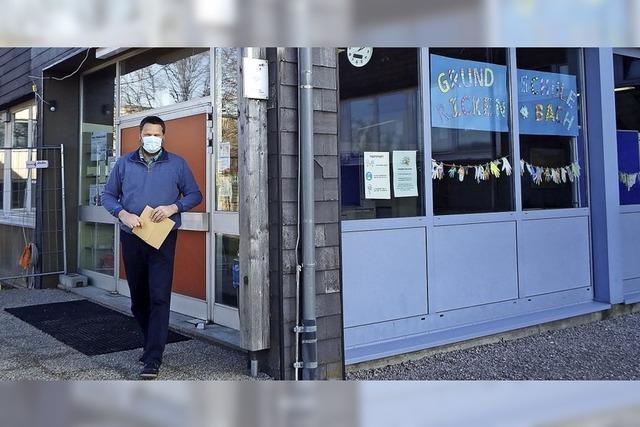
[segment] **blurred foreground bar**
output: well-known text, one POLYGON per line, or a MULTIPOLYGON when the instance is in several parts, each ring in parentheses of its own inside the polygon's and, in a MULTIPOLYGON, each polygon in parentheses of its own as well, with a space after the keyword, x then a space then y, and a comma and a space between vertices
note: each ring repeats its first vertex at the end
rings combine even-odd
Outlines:
POLYGON ((186 427, 215 426, 270 427, 305 426, 313 427, 372 426, 394 426, 413 427, 435 425, 441 427, 467 425, 516 426, 631 426, 640 412, 640 384, 633 382, 325 382, 238 383, 232 382, 199 383, 193 382, 89 382, 45 383, 0 383, 0 410, 3 426, 28 427, 134 426, 147 427, 182 426, 186 427))
POLYGON ((640 2, 633 0, 575 0, 571 1, 541 0, 405 0, 391 2, 378 0, 188 0, 178 2, 167 0, 113 0, 57 1, 53 7, 48 0, 14 0, 3 3, 3 24, 0 28, 0 46, 61 46, 65 45, 122 46, 299 46, 303 45, 420 46, 632 46, 640 43, 640 28, 636 24, 640 17, 640 2))

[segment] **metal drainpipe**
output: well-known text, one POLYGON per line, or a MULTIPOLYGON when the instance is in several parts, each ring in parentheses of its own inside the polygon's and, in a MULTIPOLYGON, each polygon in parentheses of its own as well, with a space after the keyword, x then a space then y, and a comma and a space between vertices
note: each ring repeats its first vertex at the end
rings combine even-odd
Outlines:
POLYGON ((312 77, 312 53, 311 48, 298 48, 299 85, 300 103, 299 107, 300 127, 300 143, 302 194, 302 259, 303 263, 302 316, 302 343, 301 347, 303 372, 303 380, 315 380, 317 371, 317 340, 315 278, 316 265, 315 256, 314 164, 313 127, 313 111, 312 98, 313 94, 312 77))

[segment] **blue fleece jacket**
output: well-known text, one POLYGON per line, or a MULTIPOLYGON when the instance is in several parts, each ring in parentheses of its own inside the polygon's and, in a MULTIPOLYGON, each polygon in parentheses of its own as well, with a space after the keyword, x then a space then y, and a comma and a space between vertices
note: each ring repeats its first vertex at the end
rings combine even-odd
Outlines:
MULTIPOLYGON (((108 178, 102 198, 103 205, 109 213, 117 218, 119 213, 123 209, 130 213, 140 215, 147 204, 153 208, 158 206, 176 204, 179 212, 170 217, 175 222, 174 229, 178 228, 181 224, 180 213, 191 209, 202 201, 202 194, 186 161, 181 157, 164 150, 158 159, 148 165, 140 159, 138 149, 121 157, 116 163, 108 178)), ((121 223, 121 229, 131 234, 131 229, 121 223)))

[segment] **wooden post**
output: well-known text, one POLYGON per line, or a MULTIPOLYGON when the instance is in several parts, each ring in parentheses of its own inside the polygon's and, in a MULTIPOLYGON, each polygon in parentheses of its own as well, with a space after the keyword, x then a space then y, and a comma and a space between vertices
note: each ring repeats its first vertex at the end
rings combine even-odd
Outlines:
MULTIPOLYGON (((241 344, 244 349, 255 351, 269 348, 269 313, 269 257, 267 143, 267 101, 263 99, 246 98, 244 91, 245 68, 241 59, 239 82, 239 149, 238 159, 240 204, 239 209, 240 244, 240 267, 239 312, 241 344)), ((243 48, 241 57, 266 59, 266 48, 243 48)))

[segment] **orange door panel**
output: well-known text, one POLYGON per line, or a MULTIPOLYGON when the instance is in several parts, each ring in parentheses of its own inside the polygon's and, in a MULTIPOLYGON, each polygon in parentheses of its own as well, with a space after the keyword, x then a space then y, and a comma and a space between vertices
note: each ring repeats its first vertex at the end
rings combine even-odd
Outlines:
MULTIPOLYGON (((163 147, 169 151, 182 157, 187 161, 203 195, 203 201, 190 212, 206 212, 206 149, 205 145, 206 133, 206 114, 201 114, 172 120, 166 121, 166 132, 163 147)), ((139 141, 140 132, 138 127, 124 128, 121 133, 121 151, 122 155, 138 149, 140 144, 139 141)))
MULTIPOLYGON (((184 158, 188 163, 203 196, 203 201, 190 212, 206 212, 206 149, 205 145, 206 135, 206 114, 190 116, 166 121, 166 129, 164 147, 168 151, 184 158)), ((178 234, 173 281, 173 292, 184 295, 204 300, 206 299, 206 232, 178 230, 178 234)), ((121 152, 123 156, 128 153, 139 148, 139 127, 121 129, 121 152)), ((126 278, 122 257, 120 257, 120 278, 126 278)))

